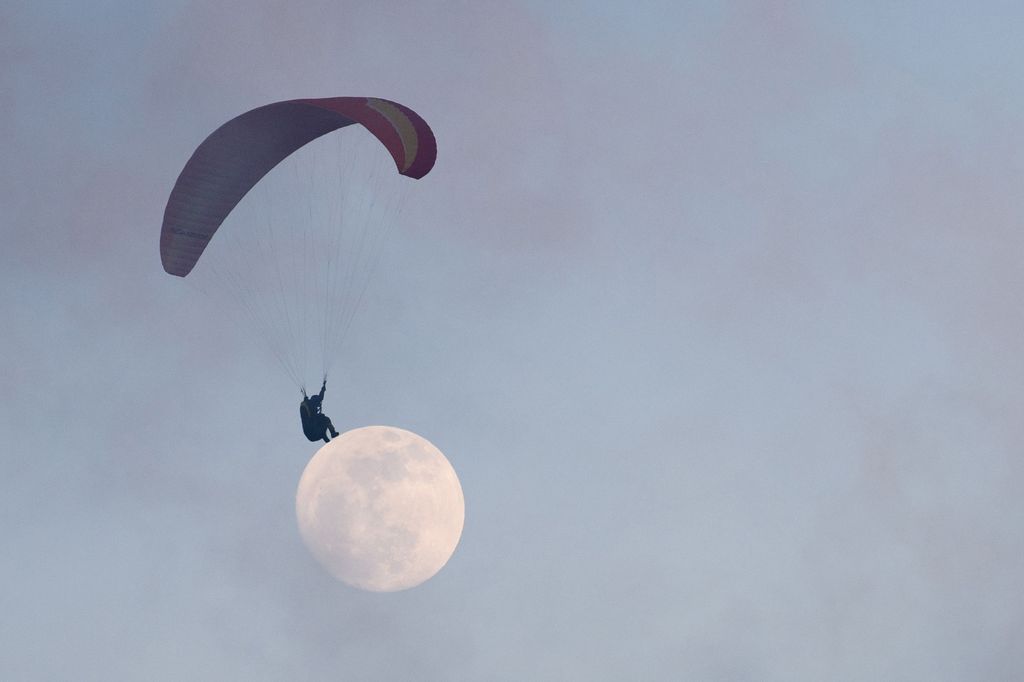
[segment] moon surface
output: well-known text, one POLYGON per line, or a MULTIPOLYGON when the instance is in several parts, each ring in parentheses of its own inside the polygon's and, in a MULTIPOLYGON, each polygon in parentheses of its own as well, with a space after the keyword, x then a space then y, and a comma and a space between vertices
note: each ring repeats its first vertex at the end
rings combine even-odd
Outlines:
POLYGON ((459 480, 447 459, 432 443, 414 433, 390 426, 369 426, 348 431, 320 448, 307 465, 299 482, 296 499, 297 522, 303 541, 320 564, 337 579, 360 589, 381 592, 399 591, 419 585, 436 574, 448 561, 459 542, 464 522, 464 499, 459 480))

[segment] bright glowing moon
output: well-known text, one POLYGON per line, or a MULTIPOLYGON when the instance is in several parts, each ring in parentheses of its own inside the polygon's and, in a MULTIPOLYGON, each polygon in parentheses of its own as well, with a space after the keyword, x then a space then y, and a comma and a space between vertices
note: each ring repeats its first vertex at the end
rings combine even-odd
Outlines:
POLYGON ((459 480, 447 459, 433 444, 416 434, 395 427, 371 426, 350 430, 322 447, 307 464, 299 483, 296 500, 296 513, 301 536, 314 557, 337 579, 364 590, 388 592, 411 588, 431 578, 446 564, 458 544, 464 524, 464 500, 459 480))

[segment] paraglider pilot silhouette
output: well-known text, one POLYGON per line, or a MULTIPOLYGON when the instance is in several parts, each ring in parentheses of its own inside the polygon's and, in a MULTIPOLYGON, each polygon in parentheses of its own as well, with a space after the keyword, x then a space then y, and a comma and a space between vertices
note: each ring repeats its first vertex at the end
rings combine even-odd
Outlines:
POLYGON ((338 437, 338 433, 335 429, 329 417, 322 413, 322 403, 326 389, 326 377, 318 394, 309 397, 303 388, 303 399, 300 405, 300 415, 304 434, 311 442, 322 440, 326 443, 330 441, 330 437, 338 437))

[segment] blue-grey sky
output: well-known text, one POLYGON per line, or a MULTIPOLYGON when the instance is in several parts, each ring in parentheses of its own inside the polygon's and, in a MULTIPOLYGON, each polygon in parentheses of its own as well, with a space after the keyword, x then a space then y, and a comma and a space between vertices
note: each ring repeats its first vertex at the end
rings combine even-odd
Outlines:
POLYGON ((1024 678, 1024 495, 1022 236, 1024 161, 1024 6, 1009 2, 514 2, 14 2, 0 7, 0 375, 5 394, 0 409, 0 678, 13 680, 352 679, 381 680, 1000 680, 1024 678), (294 488, 313 450, 297 428, 295 391, 254 338, 161 268, 156 244, 166 196, 189 153, 215 126, 271 100, 369 94, 408 103, 432 124, 439 160, 392 235, 346 348, 326 406, 340 428, 386 423, 421 433, 445 452, 463 482, 467 520, 461 544, 446 569, 421 587, 397 594, 366 594, 334 582, 304 550, 294 523, 294 488))

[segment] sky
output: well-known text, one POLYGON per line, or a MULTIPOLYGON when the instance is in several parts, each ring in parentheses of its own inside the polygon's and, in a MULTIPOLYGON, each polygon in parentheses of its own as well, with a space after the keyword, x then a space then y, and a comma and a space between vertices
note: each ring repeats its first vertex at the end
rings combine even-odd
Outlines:
POLYGON ((0 679, 493 680, 956 680, 1024 678, 1024 496, 1022 237, 1024 154, 1024 52, 1018 39, 1024 6, 1009 2, 319 2, 10 2, 0 7, 0 477, 0 679), (324 405, 340 429, 386 423, 420 433, 447 454, 466 495, 466 526, 456 554, 436 577, 412 591, 372 595, 335 582, 303 548, 293 516, 297 480, 316 447, 300 437, 295 389, 249 331, 161 269, 157 242, 166 196, 192 149, 213 129, 239 113, 274 100, 365 94, 407 103, 432 125, 439 157, 389 238, 324 405))

